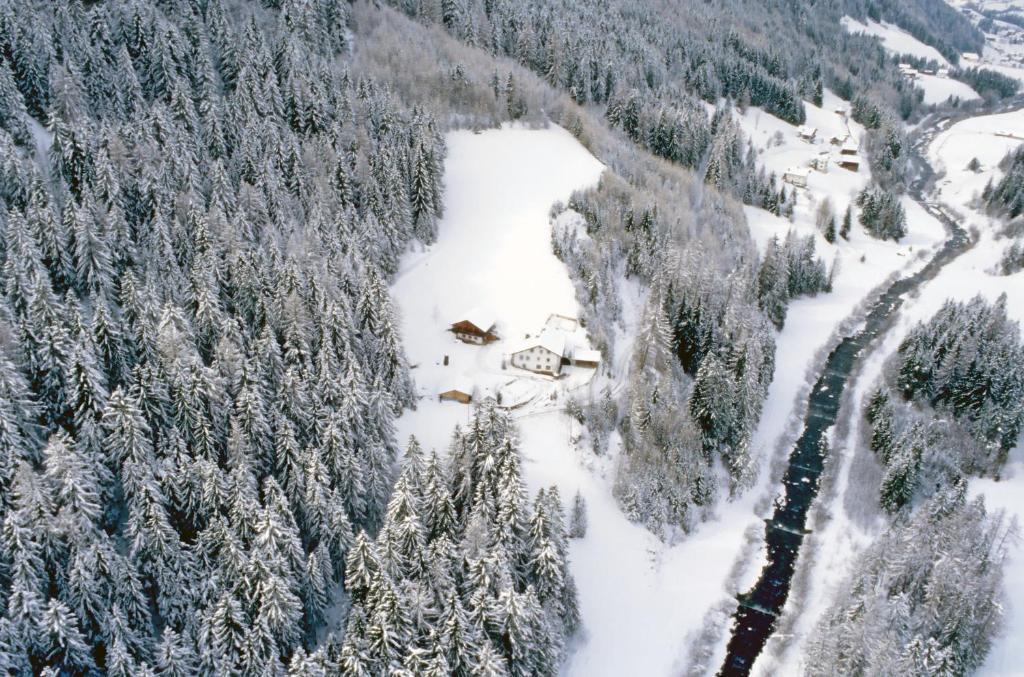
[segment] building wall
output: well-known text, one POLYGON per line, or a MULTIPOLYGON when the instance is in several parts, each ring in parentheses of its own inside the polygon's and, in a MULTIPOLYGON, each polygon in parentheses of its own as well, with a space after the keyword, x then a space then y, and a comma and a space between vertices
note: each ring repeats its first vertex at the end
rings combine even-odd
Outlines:
POLYGON ((513 366, 540 373, 549 373, 556 374, 560 373, 561 365, 561 357, 541 346, 536 346, 512 354, 511 362, 513 366))

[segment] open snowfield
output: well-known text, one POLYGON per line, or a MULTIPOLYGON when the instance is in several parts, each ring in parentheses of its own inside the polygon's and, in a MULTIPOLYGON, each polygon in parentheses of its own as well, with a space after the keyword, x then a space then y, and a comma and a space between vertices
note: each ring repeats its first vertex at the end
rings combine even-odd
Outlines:
MULTIPOLYGON (((947 299, 968 300, 978 293, 991 300, 1006 292, 1010 316, 1024 323, 1024 275, 1000 276, 991 273, 1007 241, 995 239, 996 223, 969 205, 988 180, 1001 174, 996 166, 1001 158, 1021 141, 995 135, 993 130, 1019 131, 1024 139, 1024 110, 1012 113, 968 119, 953 126, 935 138, 929 153, 932 165, 946 176, 939 183, 941 201, 964 216, 965 225, 977 227, 981 238, 976 246, 946 266, 935 279, 925 284, 918 295, 907 300, 893 326, 869 357, 854 385, 856 407, 843 454, 839 457, 838 494, 831 500, 829 521, 817 536, 819 545, 809 578, 814 584, 781 663, 771 665, 771 672, 782 674, 802 672, 803 643, 829 605, 836 587, 846 578, 856 555, 884 528, 884 520, 868 523, 854 515, 858 501, 846 500, 849 492, 864 490, 848 486, 849 468, 860 423, 859 406, 881 373, 882 366, 915 324, 930 319, 947 299), (965 167, 972 157, 977 157, 983 168, 977 175, 965 167)), ((1019 639, 1024 635, 1024 549, 1016 547, 1006 568, 1007 612, 1005 628, 979 674, 995 676, 1019 675, 1024 661, 1024 646, 1019 639)), ((1020 446, 1012 454, 1000 480, 974 479, 970 488, 973 494, 984 494, 990 510, 1006 510, 1007 514, 1024 522, 1024 460, 1020 446)))
POLYGON ((935 60, 942 65, 948 65, 948 62, 937 49, 923 43, 898 26, 884 22, 878 23, 868 18, 867 23, 862 23, 852 17, 846 16, 841 20, 844 27, 849 33, 862 33, 879 38, 886 50, 894 54, 909 54, 919 58, 935 60))
POLYGON ((915 86, 924 91, 924 104, 940 104, 953 97, 957 98, 962 101, 968 101, 980 99, 980 95, 966 83, 951 78, 935 75, 919 74, 915 80, 915 86))

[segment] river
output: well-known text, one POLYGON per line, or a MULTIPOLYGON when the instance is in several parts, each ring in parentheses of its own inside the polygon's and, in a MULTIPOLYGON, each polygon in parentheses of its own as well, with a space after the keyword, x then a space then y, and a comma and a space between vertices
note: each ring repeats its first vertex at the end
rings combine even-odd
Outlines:
MULTIPOLYGON (((801 546, 807 533, 807 516, 818 493, 827 450, 822 444, 826 431, 836 422, 843 392, 858 361, 875 339, 886 331, 906 296, 931 279, 947 264, 972 246, 969 235, 938 203, 930 199, 934 188, 934 173, 927 160, 927 148, 942 125, 965 115, 953 113, 928 120, 920 127, 911 144, 910 162, 913 179, 907 193, 933 216, 942 222, 949 237, 928 263, 914 274, 894 280, 868 309, 860 330, 841 339, 828 355, 809 396, 801 433, 790 454, 782 483, 782 496, 776 500, 773 516, 766 521, 765 534, 767 560, 754 587, 738 596, 739 604, 733 616, 733 624, 724 662, 718 674, 724 677, 748 675, 771 634, 788 598, 801 546)), ((970 115, 991 114, 993 110, 975 111, 970 115)), ((1022 103, 1018 100, 1012 104, 1019 108, 1022 103)))

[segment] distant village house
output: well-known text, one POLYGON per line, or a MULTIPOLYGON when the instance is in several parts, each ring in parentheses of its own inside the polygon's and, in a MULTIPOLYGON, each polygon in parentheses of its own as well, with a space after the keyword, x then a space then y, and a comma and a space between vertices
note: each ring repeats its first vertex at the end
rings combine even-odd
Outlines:
POLYGON ((840 150, 840 154, 844 156, 855 156, 859 155, 859 144, 851 138, 847 138, 844 142, 840 150))
POLYGON ((837 163, 841 168, 856 172, 859 171, 860 162, 860 158, 856 156, 842 155, 838 158, 837 163))
POLYGON ((465 314, 462 319, 452 324, 450 329, 459 340, 468 343, 482 345, 496 341, 500 339, 495 330, 496 324, 494 317, 475 309, 465 314))
POLYGON ((805 125, 798 128, 798 137, 806 141, 811 141, 815 138, 817 133, 817 129, 810 126, 805 125))
POLYGON ((796 187, 807 187, 810 173, 810 168, 798 167, 800 168, 791 168, 786 171, 783 176, 784 181, 796 187))

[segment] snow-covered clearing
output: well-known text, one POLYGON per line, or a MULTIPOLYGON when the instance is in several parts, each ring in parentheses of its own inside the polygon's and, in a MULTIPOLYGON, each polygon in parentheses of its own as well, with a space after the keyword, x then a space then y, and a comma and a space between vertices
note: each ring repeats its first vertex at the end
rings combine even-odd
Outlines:
POLYGON ((966 83, 947 77, 935 75, 919 74, 914 81, 916 86, 924 90, 924 104, 941 104, 952 97, 956 97, 962 101, 968 101, 980 99, 980 95, 966 83))
POLYGON ((879 38, 884 48, 891 53, 899 55, 908 54, 920 58, 934 60, 941 65, 948 65, 948 62, 937 49, 925 44, 898 26, 885 22, 879 23, 869 19, 864 23, 846 15, 842 20, 843 27, 850 33, 862 33, 879 38))
POLYGON ((538 131, 507 127, 478 134, 457 131, 448 136, 449 155, 445 171, 445 214, 440 224, 438 241, 423 251, 406 255, 392 292, 401 310, 404 342, 422 398, 416 411, 407 412, 398 422, 400 439, 415 434, 426 447, 445 451, 453 426, 468 419, 470 407, 452 402, 437 402, 436 393, 451 381, 468 380, 481 387, 520 378, 536 384, 539 395, 517 412, 526 480, 530 491, 556 483, 566 503, 579 490, 587 500, 590 526, 586 538, 571 543, 571 567, 578 585, 584 632, 566 668, 572 675, 673 674, 687 632, 699 630, 705 610, 717 599, 752 512, 750 504, 725 506, 721 522, 705 525, 681 545, 670 547, 624 517, 611 494, 612 469, 617 445, 613 442, 609 457, 599 459, 569 441, 578 431, 560 409, 574 381, 582 394, 593 371, 579 370, 566 381, 555 381, 510 368, 501 370, 502 358, 516 339, 539 330, 550 312, 576 315, 577 306, 567 271, 551 252, 549 210, 554 201, 566 201, 572 191, 595 183, 604 167, 563 130, 556 127, 538 131), (446 329, 470 307, 482 308, 498 317, 501 340, 486 347, 461 344, 446 329), (731 516, 740 520, 736 528, 718 529, 731 516))
MULTIPOLYGON (((991 300, 1006 292, 1008 315, 1024 323, 1024 275, 1000 276, 991 273, 1007 241, 997 239, 998 223, 970 206, 990 178, 999 177, 998 161, 1021 140, 995 134, 995 130, 1006 131, 1024 140, 1024 110, 1011 113, 964 120, 937 136, 928 153, 935 170, 946 174, 939 182, 939 200, 964 216, 964 225, 977 228, 981 238, 974 247, 944 267, 937 277, 924 285, 916 296, 907 299, 895 322, 877 348, 872 351, 853 386, 855 407, 836 479, 837 495, 831 500, 829 521, 816 536, 818 545, 810 576, 812 589, 781 662, 771 667, 778 674, 802 672, 803 649, 808 635, 830 605, 837 586, 846 578, 857 555, 884 526, 883 520, 871 524, 857 518, 857 501, 845 500, 848 492, 866 490, 848 485, 849 466, 859 434, 859 405, 879 376, 884 362, 894 353, 911 327, 930 318, 947 299, 968 300, 978 293, 991 300), (977 156, 982 168, 978 174, 967 169, 968 161, 977 156)), ((1014 549, 1006 569, 1008 604, 1005 628, 979 675, 1018 675, 1024 662, 1024 645, 1019 641, 1024 634, 1024 549, 1014 549)), ((1000 481, 973 479, 971 487, 972 493, 984 493, 989 509, 1001 509, 1024 522, 1024 460, 1020 446, 1012 454, 1000 481)))

